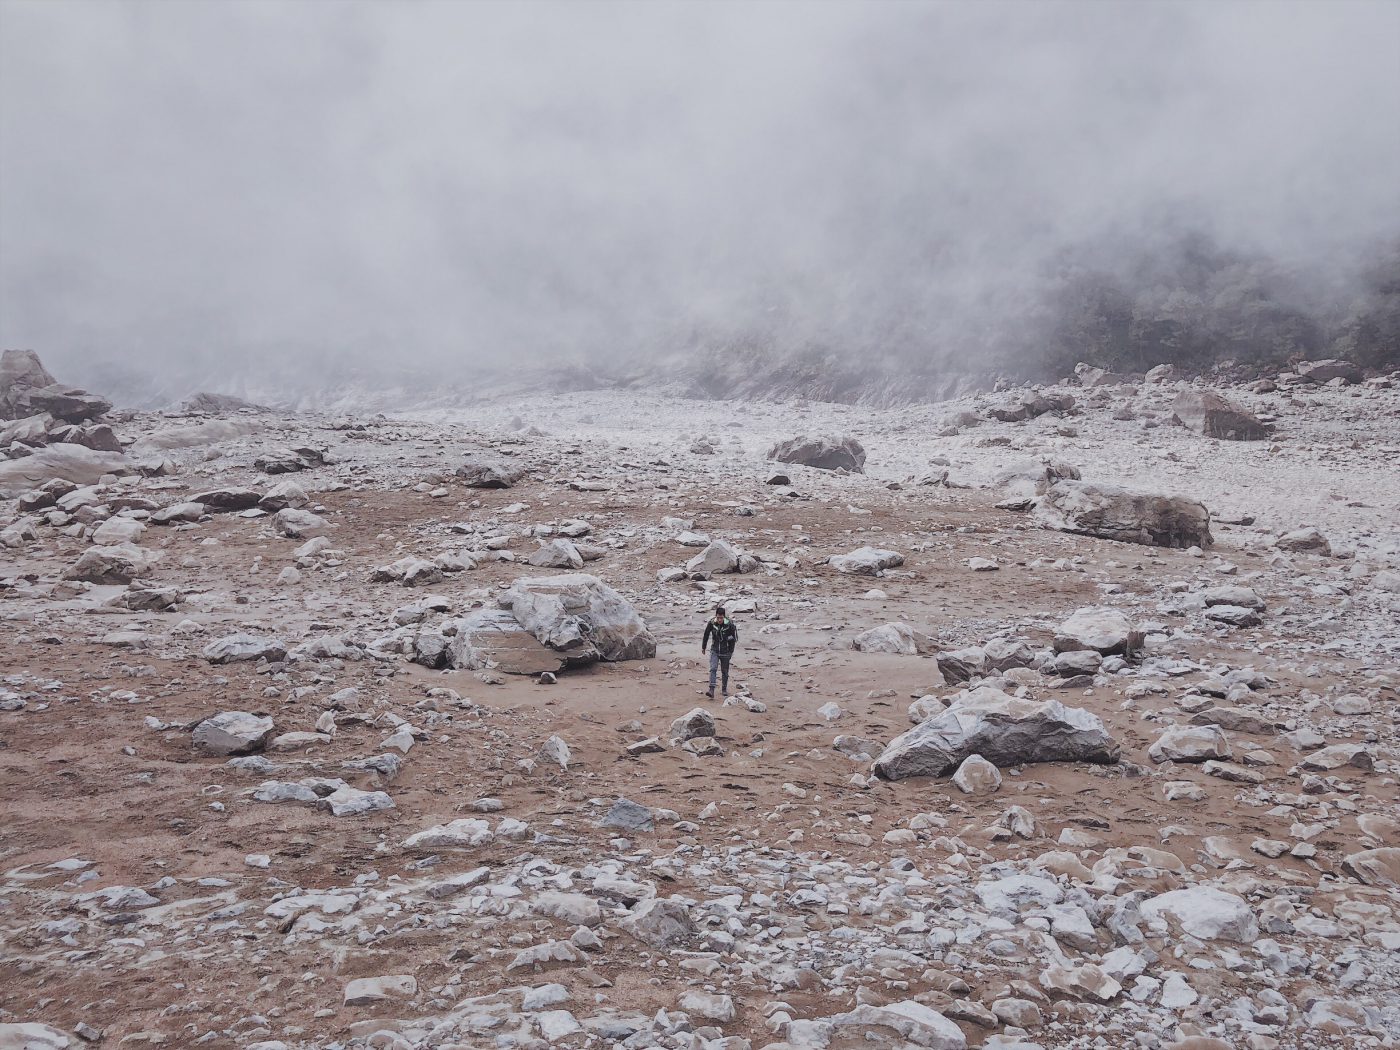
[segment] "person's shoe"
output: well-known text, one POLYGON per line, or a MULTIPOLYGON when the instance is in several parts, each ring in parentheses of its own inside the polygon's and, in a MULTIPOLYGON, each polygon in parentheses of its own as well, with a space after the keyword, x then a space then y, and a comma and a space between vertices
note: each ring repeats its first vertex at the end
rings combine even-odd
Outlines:
POLYGON ((706 697, 712 700, 714 697, 713 691, 707 691, 705 694, 706 697))

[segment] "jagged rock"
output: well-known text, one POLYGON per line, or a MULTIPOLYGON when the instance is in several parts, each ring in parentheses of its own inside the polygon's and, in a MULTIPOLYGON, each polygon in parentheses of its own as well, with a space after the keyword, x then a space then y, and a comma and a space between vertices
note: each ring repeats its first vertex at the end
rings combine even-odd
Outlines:
POLYGON ((767 454, 768 459, 780 462, 804 465, 824 470, 844 469, 853 473, 863 473, 867 454, 860 442, 851 436, 839 434, 801 435, 774 445, 767 454))
POLYGON ((273 520, 274 527, 279 534, 290 538, 311 537, 324 534, 330 527, 326 519, 306 510, 288 508, 277 512, 273 520))
POLYGON ((1083 709, 1066 707, 1057 701, 1034 702, 983 689, 892 740, 873 766, 876 774, 891 781, 916 776, 940 776, 952 770, 974 753, 999 766, 1048 761, 1083 761, 1110 765, 1118 761, 1119 749, 1098 717, 1083 709))
POLYGON ((256 458, 254 462, 255 467, 270 475, 297 472, 325 465, 327 458, 323 451, 307 447, 277 449, 256 458))
POLYGON ((1247 441, 1267 439, 1272 432, 1272 427, 1262 422, 1249 412, 1212 391, 1189 389, 1180 392, 1172 404, 1173 418, 1187 428, 1206 437, 1247 441))
MULTIPOLYGON (((864 1003, 847 1012, 833 1016, 827 1020, 834 1029, 887 1029, 899 1035, 906 1042, 899 1044, 930 1050, 966 1050, 967 1044, 965 1036, 956 1024, 942 1013, 913 999, 882 1005, 864 1003)), ((874 1045, 895 1045, 892 1040, 880 1039, 874 1045)))
POLYGON ((656 642, 635 610, 619 593, 594 576, 578 573, 556 576, 517 579, 500 599, 501 606, 510 610, 523 627, 544 645, 563 654, 571 666, 601 659, 613 661, 653 658, 656 654, 656 642))
POLYGON ((1331 556, 1331 546, 1326 536, 1317 529, 1309 527, 1292 531, 1281 536, 1275 541, 1275 546, 1284 551, 1307 553, 1315 553, 1325 556, 1331 556))
POLYGON ((904 561, 904 556, 894 551, 866 546, 857 549, 847 554, 833 556, 828 559, 828 564, 837 571, 845 574, 869 576, 879 576, 886 569, 902 565, 904 561))
POLYGON ((173 524, 179 522, 198 522, 206 512, 204 504, 196 502, 183 502, 164 507, 152 512, 148 520, 153 524, 162 525, 173 524))
POLYGON ((504 673, 531 676, 563 670, 568 662, 564 656, 547 647, 521 625, 508 610, 480 609, 455 622, 455 633, 448 648, 450 666, 475 670, 490 668, 504 673))
POLYGON ((64 573, 64 578, 98 584, 128 584, 149 572, 159 556, 129 543, 120 543, 112 546, 94 546, 85 551, 73 566, 64 573))
POLYGON ((459 818, 445 825, 435 825, 407 837, 402 844, 406 850, 459 849, 472 848, 490 843, 495 837, 486 821, 478 818, 459 818))
POLYGON ((1315 383, 1322 384, 1340 377, 1349 383, 1362 383, 1364 376, 1361 369, 1352 363, 1337 359, 1325 359, 1317 361, 1305 361, 1295 364, 1295 372, 1305 379, 1315 383))
POLYGON ((196 749, 211 755, 238 755, 263 750, 275 727, 272 718, 241 711, 225 711, 203 720, 194 727, 192 735, 193 743, 196 749))
POLYGON ((688 940, 696 931, 685 904, 673 898, 652 897, 637 904, 628 915, 618 922, 618 928, 657 950, 669 949, 688 940))
POLYGON ((1254 610, 1262 610, 1265 606, 1264 600, 1251 588, 1238 585, 1223 585, 1205 590, 1201 595, 1206 607, 1223 606, 1230 606, 1254 610))
POLYGON ((276 638, 238 633, 215 640, 204 648, 202 655, 210 664, 221 664, 262 660, 273 662, 285 660, 289 651, 284 643, 276 638))
POLYGON ((111 426, 104 424, 91 426, 76 426, 69 429, 63 436, 62 440, 98 451, 122 454, 125 448, 111 426))
POLYGON ((1253 627, 1261 625, 1263 619, 1252 609, 1229 605, 1218 605, 1209 607, 1205 611, 1205 619, 1235 627, 1253 627))
POLYGON ((995 793, 1003 783, 998 767, 975 753, 963 760, 952 777, 953 784, 966 794, 983 795, 995 793))
POLYGON ((51 440, 50 431, 55 423, 54 418, 45 412, 15 420, 0 428, 0 449, 18 443, 40 448, 51 440))
POLYGON ((852 647, 860 652, 900 655, 916 655, 932 650, 933 640, 927 635, 915 631, 904 623, 888 623, 860 633, 852 641, 852 647))
POLYGON ((140 521, 127 517, 117 516, 108 519, 100 524, 94 531, 92 538, 93 543, 102 546, 115 546, 121 544, 135 543, 145 531, 146 526, 140 521))
POLYGON ((324 798, 319 800, 318 805, 322 808, 330 811, 334 817, 354 816, 396 808, 388 793, 381 791, 366 791, 347 786, 343 786, 324 798))
POLYGON ((1053 646, 1057 654, 1090 649, 1103 655, 1130 655, 1143 645, 1144 633, 1134 628, 1125 614, 1115 609, 1103 607, 1085 607, 1077 610, 1056 629, 1053 646))
POLYGON ((56 385, 57 381, 44 367, 37 353, 31 350, 5 350, 0 356, 0 418, 9 419, 21 418, 25 413, 21 411, 20 397, 26 392, 56 385))
POLYGON ((1193 715, 1190 720, 1193 725, 1204 726, 1216 725, 1225 730, 1251 734, 1263 734, 1275 732, 1275 726, 1266 716, 1245 708, 1220 706, 1208 708, 1193 715))
POLYGON ((1392 889, 1400 888, 1400 848, 1383 847, 1361 851, 1347 855, 1343 860, 1342 864, 1345 871, 1366 885, 1392 889))
POLYGON ((692 574, 712 575, 738 572, 740 554, 733 546, 723 539, 718 539, 709 543, 703 551, 690 559, 686 565, 686 571, 692 574))
POLYGON ((1224 940, 1239 943, 1251 943, 1257 939, 1259 930, 1254 913, 1243 898, 1211 886, 1199 885, 1160 894, 1141 903, 1139 911, 1144 919, 1153 925, 1168 926, 1168 920, 1174 921, 1185 933, 1202 940, 1224 940))
MULTIPOLYGON (((0 1050, 75 1050, 80 1044, 63 1031, 46 1024, 37 1022, 2 1022, 0 1026, 0 1050)), ((7 355, 16 351, 5 351, 7 355)))
POLYGON ((712 737, 716 735, 716 723, 713 715, 704 708, 696 707, 686 714, 674 720, 670 728, 670 737, 676 744, 699 737, 712 737))
POLYGON ((510 488, 524 475, 524 469, 516 465, 497 458, 481 455, 468 455, 462 465, 455 470, 466 486, 477 488, 510 488))
POLYGON ((1078 480, 1081 476, 1079 469, 1068 463, 1053 459, 1026 460, 1013 464, 995 477, 993 484, 1002 491, 1007 500, 1022 497, 1027 498, 1043 494, 1048 486, 1060 480, 1078 480))
POLYGON ((123 596, 123 603, 127 609, 134 611, 151 612, 163 612, 176 608, 182 600, 182 593, 175 587, 156 587, 132 585, 123 596))
POLYGON ((210 490, 190 496, 190 501, 203 505, 209 512, 235 512, 250 509, 257 506, 263 496, 253 489, 229 487, 210 490))
POLYGON ((1203 762, 1210 760, 1230 760, 1233 755, 1228 739, 1218 725, 1172 727, 1162 733, 1149 749, 1149 757, 1155 762, 1172 761, 1180 763, 1203 762))
POLYGON ((1037 518, 1047 527, 1066 532, 1141 544, 1182 548, 1193 546, 1208 547, 1213 541, 1209 528, 1210 514, 1202 503, 1184 497, 1138 493, 1110 485, 1076 481, 1059 481, 1048 488, 1037 506, 1037 518))
POLYGON ((1374 761, 1369 751, 1364 745, 1343 743, 1322 748, 1311 753, 1302 760, 1301 764, 1304 769, 1328 772, 1348 767, 1357 769, 1370 770, 1374 768, 1374 761))
POLYGON ((256 503, 261 509, 274 513, 290 508, 295 509, 304 507, 311 500, 304 488, 294 481, 286 480, 274 485, 256 503))
POLYGON ((346 986, 344 991, 343 1006, 375 1005, 393 999, 410 999, 416 996, 418 988, 416 978, 410 975, 392 975, 383 977, 361 978, 350 981, 346 986))
POLYGON ((55 479, 60 479, 80 485, 94 484, 107 474, 124 475, 133 473, 136 467, 128 457, 114 453, 100 452, 76 444, 61 444, 43 448, 24 458, 0 462, 0 498, 12 498, 55 479))
POLYGON ((625 798, 617 798, 602 821, 602 826, 618 828, 629 831, 652 831, 654 826, 654 818, 650 809, 625 798))
POLYGON ((554 539, 533 552, 528 559, 529 564, 540 567, 578 569, 583 567, 584 559, 578 548, 567 539, 554 539))
POLYGON ((444 577, 443 571, 436 563, 412 556, 407 556, 385 566, 376 567, 370 575, 371 582, 397 582, 406 587, 429 586, 441 582, 444 577))
POLYGON ((41 388, 24 390, 18 396, 19 410, 26 414, 45 412, 62 421, 76 424, 103 415, 112 409, 111 401, 83 390, 55 383, 41 388))
POLYGON ((1008 404, 987 408, 987 414, 990 418, 1004 422, 1017 422, 1040 416, 1048 412, 1069 412, 1075 407, 1075 398, 1069 394, 1047 394, 1038 392, 1026 391, 1018 394, 1008 404))

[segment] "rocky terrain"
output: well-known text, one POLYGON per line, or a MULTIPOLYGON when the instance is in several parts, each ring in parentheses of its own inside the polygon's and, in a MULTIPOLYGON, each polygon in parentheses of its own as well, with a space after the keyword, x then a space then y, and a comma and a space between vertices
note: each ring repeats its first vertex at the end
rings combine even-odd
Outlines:
POLYGON ((211 396, 174 412, 129 412, 55 382, 36 359, 7 354, 0 383, 0 1047, 419 1048, 538 1047, 1300 1050, 1400 1046, 1400 379, 1313 362, 1269 381, 1211 391, 1158 369, 1136 378, 1083 369, 1064 384, 900 408, 693 400, 619 391, 501 397, 470 408, 370 416, 289 415, 211 396), (740 624, 732 694, 708 700, 699 639, 716 601, 740 624))

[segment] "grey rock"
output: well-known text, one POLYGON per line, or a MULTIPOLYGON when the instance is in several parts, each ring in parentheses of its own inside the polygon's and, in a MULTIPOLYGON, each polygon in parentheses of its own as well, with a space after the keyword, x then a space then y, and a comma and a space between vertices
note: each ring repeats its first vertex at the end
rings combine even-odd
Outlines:
POLYGON ((211 664, 221 664, 265 660, 276 662, 287 658, 288 649, 284 642, 274 638, 240 633, 223 637, 212 642, 204 648, 202 655, 211 664))
POLYGON ((1202 436, 1228 440, 1250 441, 1267 439, 1274 428, 1212 390, 1185 389, 1179 393, 1172 404, 1173 418, 1179 423, 1202 436))
POLYGON ((565 575, 517 579, 501 598, 501 605, 511 611, 517 621, 542 644, 562 654, 570 665, 586 664, 599 659, 614 661, 650 658, 656 656, 656 642, 631 604, 616 591, 594 576, 578 573, 565 575))
POLYGON ((237 755, 262 750, 275 729, 271 717, 240 711, 224 711, 205 719, 195 726, 192 733, 192 741, 196 749, 210 755, 237 755))
POLYGON ((646 807, 624 798, 617 798, 601 822, 603 827, 611 827, 629 831, 650 831, 654 829, 654 822, 651 810, 646 807))
POLYGON ((1203 504, 1185 497, 1140 493, 1110 485, 1065 480, 1049 487, 1038 504, 1037 515, 1043 525, 1060 531, 1140 544, 1182 548, 1193 546, 1208 547, 1214 542, 1210 532, 1210 514, 1203 504))
POLYGON ((767 458, 778 462, 800 464, 824 470, 844 469, 853 473, 864 473, 866 454, 862 445, 854 437, 838 434, 802 435, 776 444, 769 450, 767 458))
POLYGON ((975 690, 969 697, 895 738, 876 761, 873 770, 884 779, 895 780, 916 776, 939 776, 951 771, 975 753, 1000 767, 1044 761, 1083 761, 1101 764, 1117 763, 1121 751, 1098 717, 1084 709, 1066 707, 1057 701, 1036 702, 1014 698, 987 688, 975 690))

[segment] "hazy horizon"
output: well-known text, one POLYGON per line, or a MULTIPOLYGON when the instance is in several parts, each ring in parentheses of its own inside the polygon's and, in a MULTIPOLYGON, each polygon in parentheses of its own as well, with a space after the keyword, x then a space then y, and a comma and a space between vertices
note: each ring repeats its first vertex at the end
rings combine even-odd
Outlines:
POLYGON ((1033 306, 1052 260, 1073 251, 1112 272, 1189 234, 1275 262, 1309 294, 1345 302, 1354 267, 1400 234, 1400 5, 1388 3, 491 4, 42 2, 0 2, 0 346, 37 349, 55 372, 79 382, 103 367, 203 378, 275 369, 282 384, 312 388, 346 369, 402 365, 455 378, 502 363, 600 363, 752 343, 774 353, 823 348, 858 362, 884 356, 950 368, 972 363, 988 339, 1036 340, 1033 306))

